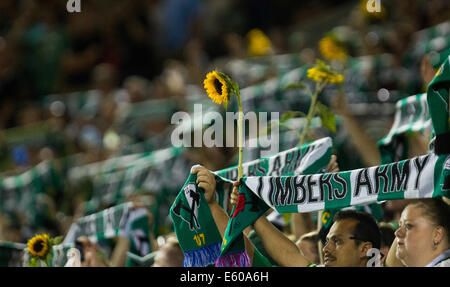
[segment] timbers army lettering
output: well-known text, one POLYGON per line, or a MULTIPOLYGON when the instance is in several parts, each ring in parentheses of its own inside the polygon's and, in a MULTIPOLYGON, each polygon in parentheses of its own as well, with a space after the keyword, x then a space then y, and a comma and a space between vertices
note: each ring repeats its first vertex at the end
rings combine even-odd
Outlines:
MULTIPOLYGON (((244 176, 248 177, 253 176, 265 176, 263 175, 271 176, 292 175, 302 173, 308 168, 311 163, 323 156, 328 152, 327 150, 331 144, 331 138, 324 138, 302 148, 294 148, 280 153, 275 156, 260 159, 252 162, 244 163, 243 168, 244 172, 244 176)), ((217 175, 233 181, 237 180, 238 173, 237 172, 237 167, 232 167, 217 172, 217 175)))
MULTIPOLYGON (((375 195, 375 200, 394 199, 399 199, 407 197, 409 192, 416 194, 424 192, 433 186, 431 180, 437 157, 429 154, 423 156, 384 165, 342 172, 310 175, 271 177, 272 176, 254 177, 248 177, 244 179, 246 185, 267 204, 274 207, 292 207, 292 212, 318 210, 315 208, 323 208, 323 203, 331 204, 336 200, 351 200, 351 204, 368 202, 375 195), (428 173, 427 180, 422 180, 424 173, 428 173), (322 206, 316 206, 315 203, 322 203, 322 206)), ((283 209, 286 213, 289 210, 283 209)))

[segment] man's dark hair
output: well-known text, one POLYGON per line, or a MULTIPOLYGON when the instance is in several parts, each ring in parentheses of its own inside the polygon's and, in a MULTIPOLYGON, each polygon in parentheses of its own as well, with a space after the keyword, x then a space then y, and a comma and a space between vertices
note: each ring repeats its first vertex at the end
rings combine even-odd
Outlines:
POLYGON ((393 227, 388 223, 382 222, 384 223, 380 223, 379 226, 381 234, 381 247, 386 247, 390 248, 392 244, 395 239, 395 231, 393 227))
POLYGON ((362 242, 371 242, 373 248, 380 249, 381 239, 381 233, 378 225, 374 217, 366 212, 355 210, 342 210, 337 213, 334 217, 334 222, 336 222, 345 219, 352 219, 358 221, 358 222, 353 231, 356 243, 359 244, 362 242))

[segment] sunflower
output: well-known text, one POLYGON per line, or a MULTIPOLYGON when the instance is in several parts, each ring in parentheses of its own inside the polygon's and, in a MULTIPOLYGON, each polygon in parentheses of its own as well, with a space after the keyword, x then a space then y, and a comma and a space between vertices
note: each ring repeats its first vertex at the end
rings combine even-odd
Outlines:
POLYGON ((46 233, 42 235, 37 235, 30 239, 27 244, 28 248, 28 252, 33 256, 36 256, 40 258, 46 258, 50 250, 49 245, 49 237, 46 233))
POLYGON ((272 44, 270 40, 261 30, 257 29, 253 29, 248 32, 247 36, 249 45, 248 46, 248 51, 249 55, 254 57, 268 55, 266 54, 270 53, 272 44))
POLYGON ((343 75, 335 73, 330 71, 324 70, 319 67, 314 67, 307 70, 307 77, 311 79, 316 82, 337 83, 341 83, 343 80, 343 75))
POLYGON ((223 76, 220 75, 222 74, 216 71, 211 71, 213 72, 208 73, 205 80, 204 81, 204 87, 208 95, 215 103, 220 104, 223 102, 226 104, 228 101, 229 89, 227 85, 226 81, 223 76))
POLYGON ((330 36, 326 36, 319 41, 319 49, 324 58, 328 60, 343 60, 347 59, 348 56, 346 51, 343 45, 338 41, 332 37, 330 36))
POLYGON ((238 104, 238 116, 239 114, 238 123, 239 157, 238 162, 238 180, 243 176, 242 160, 243 162, 243 138, 242 134, 243 126, 243 112, 242 103, 240 95, 240 91, 238 83, 232 81, 230 77, 224 73, 216 70, 211 71, 213 72, 208 73, 204 81, 204 87, 208 95, 215 103, 220 104, 223 102, 225 109, 227 108, 228 100, 228 96, 236 95, 238 104))

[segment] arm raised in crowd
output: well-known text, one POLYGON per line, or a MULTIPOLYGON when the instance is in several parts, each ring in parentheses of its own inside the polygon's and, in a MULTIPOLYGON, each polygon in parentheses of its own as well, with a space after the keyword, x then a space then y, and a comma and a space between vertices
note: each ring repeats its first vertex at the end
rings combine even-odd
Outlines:
MULTIPOLYGON (((228 215, 225 211, 217 202, 214 197, 214 193, 216 185, 215 177, 209 170, 202 166, 194 168, 192 172, 193 174, 197 174, 197 185, 205 190, 205 198, 208 203, 210 209, 216 225, 220 233, 223 239, 229 219, 228 215)), ((251 262, 252 262, 254 249, 253 250, 253 246, 246 236, 244 236, 246 250, 251 262)), ((244 235, 246 235, 251 231, 250 227, 244 230, 244 235)))
MULTIPOLYGON (((291 231, 294 235, 296 241, 303 235, 315 229, 311 220, 311 213, 292 213, 291 218, 291 231)), ((340 171, 338 164, 336 155, 332 155, 330 161, 327 166, 325 173, 332 173, 340 171)), ((317 216, 319 218, 318 222, 320 223, 321 216, 317 216)), ((317 226, 317 230, 320 230, 320 226, 317 226)), ((319 214, 320 215, 320 211, 319 214)))
POLYGON ((397 238, 395 238, 387 255, 386 254, 386 259, 384 265, 386 267, 405 267, 405 265, 398 259, 396 255, 397 249, 397 238))
POLYGON ((82 236, 77 239, 77 242, 82 243, 83 249, 84 261, 80 263, 82 267, 123 267, 125 266, 130 243, 128 239, 124 237, 120 236, 114 238, 115 242, 115 246, 112 254, 110 260, 106 259, 98 244, 90 241, 86 236, 82 236))
MULTIPOLYGON (((264 246, 269 255, 281 266, 286 267, 305 267, 312 263, 301 253, 301 252, 296 245, 272 224, 267 219, 264 215, 256 220, 253 226, 255 231, 260 237, 264 246)), ((235 181, 233 191, 230 197, 231 204, 236 204, 238 197, 238 182, 235 181)))
POLYGON ((335 112, 341 116, 346 129, 348 131, 351 141, 355 147, 364 163, 365 166, 376 166, 380 164, 380 157, 378 149, 376 142, 371 139, 363 128, 360 123, 351 113, 347 103, 345 99, 345 95, 340 93, 333 101, 333 108, 335 112))

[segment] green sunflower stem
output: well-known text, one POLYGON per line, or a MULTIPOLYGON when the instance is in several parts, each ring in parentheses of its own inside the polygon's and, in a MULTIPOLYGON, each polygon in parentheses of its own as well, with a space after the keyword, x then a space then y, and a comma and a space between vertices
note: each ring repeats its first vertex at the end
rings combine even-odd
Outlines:
POLYGON ((238 143, 239 150, 238 171, 238 180, 240 180, 243 176, 243 166, 242 168, 243 162, 243 136, 242 132, 243 128, 243 111, 242 107, 240 94, 239 90, 236 90, 236 94, 238 98, 238 137, 239 145, 238 143))
POLYGON ((316 107, 318 95, 326 84, 321 82, 320 83, 316 83, 315 92, 311 96, 311 102, 307 116, 305 125, 300 136, 299 143, 297 145, 301 147, 305 142, 305 138, 309 130, 309 127, 312 120, 316 112, 316 107))

